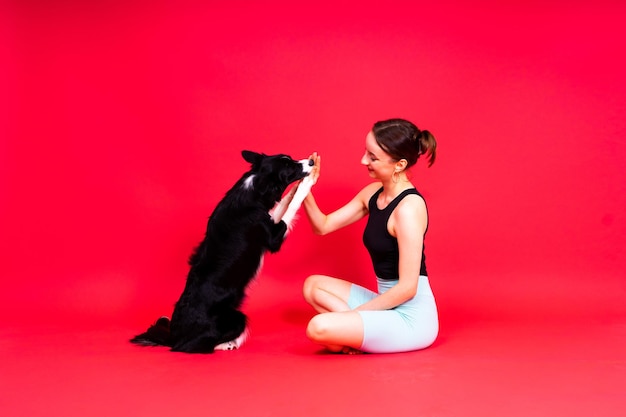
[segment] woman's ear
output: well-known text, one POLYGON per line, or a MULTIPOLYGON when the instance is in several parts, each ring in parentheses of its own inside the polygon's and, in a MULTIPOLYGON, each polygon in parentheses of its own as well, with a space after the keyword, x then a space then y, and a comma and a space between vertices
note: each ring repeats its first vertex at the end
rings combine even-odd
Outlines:
POLYGON ((406 159, 400 159, 400 160, 396 162, 396 164, 395 168, 396 172, 400 172, 407 168, 408 163, 406 159))

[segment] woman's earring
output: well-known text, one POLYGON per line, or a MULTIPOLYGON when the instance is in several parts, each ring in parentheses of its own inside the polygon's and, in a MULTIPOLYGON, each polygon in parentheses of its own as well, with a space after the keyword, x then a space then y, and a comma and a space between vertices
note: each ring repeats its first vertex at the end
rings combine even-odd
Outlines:
POLYGON ((393 183, 398 183, 399 179, 399 171, 395 170, 392 174, 392 178, 391 178, 393 183), (396 176, 397 174, 397 178, 396 176))

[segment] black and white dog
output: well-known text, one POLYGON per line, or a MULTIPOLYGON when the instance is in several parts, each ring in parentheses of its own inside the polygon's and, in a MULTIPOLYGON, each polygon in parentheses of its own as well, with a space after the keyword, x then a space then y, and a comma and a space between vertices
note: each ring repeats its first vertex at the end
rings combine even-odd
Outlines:
POLYGON ((189 259, 190 268, 183 292, 176 304, 170 321, 167 317, 162 317, 144 333, 131 338, 132 343, 149 346, 159 345, 170 346, 171 350, 190 353, 211 353, 215 350, 229 350, 239 348, 247 336, 247 318, 240 310, 247 286, 259 271, 264 253, 268 251, 273 253, 279 250, 298 210, 313 184, 307 177, 313 168, 313 161, 308 159, 297 161, 286 155, 266 155, 244 150, 241 155, 252 166, 227 193, 214 210, 209 219, 205 236, 189 259), (285 197, 281 198, 290 184, 300 181, 285 197))

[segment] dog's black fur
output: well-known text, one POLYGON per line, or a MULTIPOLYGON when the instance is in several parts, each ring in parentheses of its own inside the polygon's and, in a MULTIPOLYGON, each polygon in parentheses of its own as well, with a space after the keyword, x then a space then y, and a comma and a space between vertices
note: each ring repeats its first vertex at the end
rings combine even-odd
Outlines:
POLYGON ((284 154, 269 156, 249 151, 242 151, 242 157, 251 164, 251 169, 243 175, 218 204, 209 219, 205 236, 189 259, 190 268, 184 289, 174 308, 171 321, 164 317, 160 319, 144 333, 134 337, 131 342, 141 345, 162 345, 171 347, 172 351, 192 353, 212 353, 217 345, 237 339, 246 328, 247 318, 240 310, 247 286, 257 273, 261 265, 263 255, 266 251, 276 252, 280 249, 289 227, 283 220, 277 221, 268 213, 279 201, 289 185, 308 175, 312 161, 296 161, 284 154))

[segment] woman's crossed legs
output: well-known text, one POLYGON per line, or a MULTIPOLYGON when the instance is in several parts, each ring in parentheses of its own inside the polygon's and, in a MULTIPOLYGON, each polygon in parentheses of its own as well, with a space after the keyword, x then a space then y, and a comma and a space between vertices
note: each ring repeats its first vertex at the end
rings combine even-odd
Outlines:
POLYGON ((323 345, 332 352, 353 354, 360 353, 360 349, 363 342, 364 333, 363 322, 359 313, 351 310, 348 304, 351 290, 353 284, 347 281, 323 275, 312 275, 305 280, 303 290, 304 298, 319 314, 313 317, 308 324, 306 334, 313 342, 323 345))

